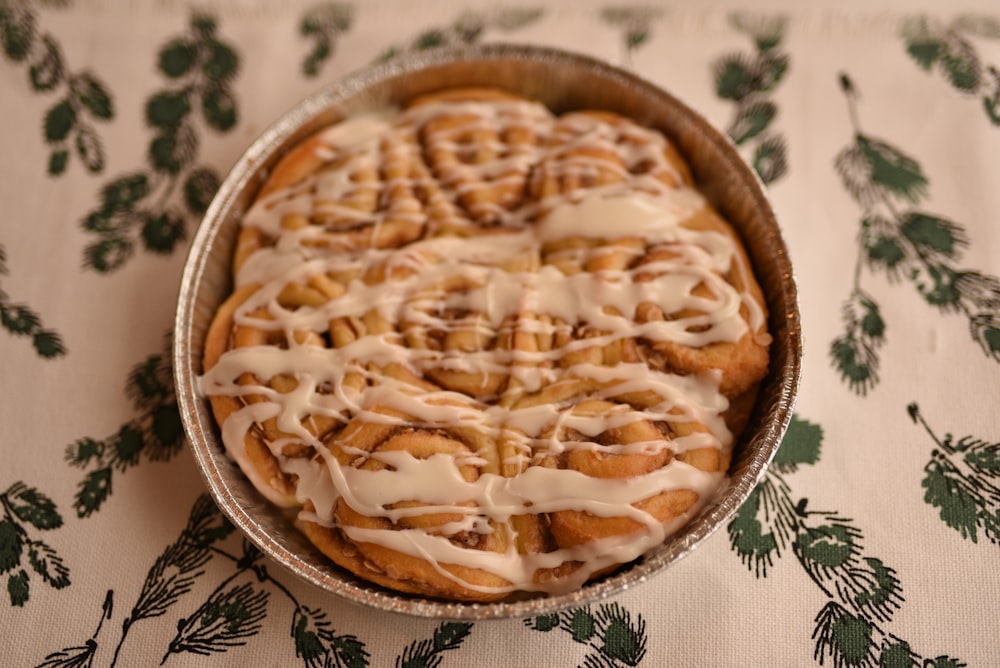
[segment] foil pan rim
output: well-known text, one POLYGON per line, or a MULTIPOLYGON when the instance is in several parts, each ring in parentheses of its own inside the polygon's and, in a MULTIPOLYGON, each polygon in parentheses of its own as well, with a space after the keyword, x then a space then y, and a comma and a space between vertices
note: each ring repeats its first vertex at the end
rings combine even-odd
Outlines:
POLYGON ((637 586, 687 555, 716 532, 747 498, 764 474, 791 419, 801 375, 802 341, 795 279, 788 253, 763 183, 740 155, 733 143, 698 113, 665 90, 638 75, 592 57, 555 48, 508 44, 491 44, 478 46, 436 49, 359 70, 303 99, 258 136, 236 163, 220 187, 194 237, 181 277, 174 327, 173 363, 178 403, 185 431, 201 475, 220 510, 263 552, 297 576, 343 600, 385 611, 445 620, 480 620, 535 616, 598 602, 637 586), (196 385, 200 367, 200 341, 195 339, 197 319, 207 317, 199 308, 206 279, 221 280, 210 273, 213 249, 221 229, 255 179, 259 180, 281 145, 310 122, 340 107, 376 85, 459 64, 475 64, 505 62, 516 66, 539 64, 588 72, 604 83, 632 89, 672 107, 730 162, 754 210, 762 215, 770 266, 779 273, 781 313, 770 314, 782 324, 784 357, 771 372, 771 388, 766 417, 744 447, 757 447, 745 470, 711 507, 676 537, 633 565, 572 593, 510 602, 484 603, 449 602, 406 596, 362 582, 331 565, 328 571, 303 561, 300 554, 274 538, 274 529, 248 511, 256 493, 222 451, 214 432, 213 419, 196 385))

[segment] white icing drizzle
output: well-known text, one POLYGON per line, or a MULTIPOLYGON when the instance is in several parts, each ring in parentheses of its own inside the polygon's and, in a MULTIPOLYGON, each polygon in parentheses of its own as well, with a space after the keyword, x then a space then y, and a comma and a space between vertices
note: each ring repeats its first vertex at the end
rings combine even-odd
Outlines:
POLYGON ((255 202, 242 221, 270 240, 243 263, 235 283, 261 286, 235 312, 236 327, 279 336, 285 343, 234 346, 200 379, 204 394, 257 397, 232 414, 222 427, 223 443, 257 488, 275 503, 288 504, 248 463, 244 442, 255 426, 272 419, 283 437, 267 443, 284 473, 296 477, 296 503, 315 508, 300 518, 339 529, 349 540, 375 544, 430 561, 441 575, 477 591, 570 591, 600 569, 637 558, 678 529, 706 502, 725 474, 703 472, 675 458, 682 453, 711 446, 727 454, 733 441, 721 415, 728 406, 716 372, 687 377, 656 369, 643 361, 607 365, 584 358, 567 364, 567 356, 632 339, 696 347, 739 340, 749 329, 758 330, 765 316, 755 301, 722 278, 732 272, 750 275, 732 238, 720 233, 682 225, 706 205, 700 193, 687 186, 665 158, 662 135, 627 123, 620 128, 578 113, 557 119, 541 105, 518 101, 423 104, 403 113, 387 112, 350 118, 321 133, 315 156, 333 165, 255 202), (469 549, 448 538, 464 532, 487 534, 517 514, 583 511, 597 517, 628 517, 645 529, 550 552, 518 554, 511 541, 505 553, 469 549), (317 421, 327 419, 338 431, 351 420, 409 429, 442 430, 454 443, 468 443, 455 429, 469 429, 507 454, 469 449, 417 458, 405 451, 359 449, 349 440, 315 433, 317 421), (546 463, 567 453, 592 451, 600 456, 654 456, 667 448, 674 454, 664 466, 626 479, 601 478, 546 463), (375 529, 339 523, 333 510, 341 498, 359 514, 395 522, 433 513, 459 517, 430 533, 414 528, 375 529), (664 523, 633 505, 669 490, 694 490, 700 500, 682 516, 664 523), (621 443, 597 443, 601 434, 639 423, 691 424, 699 427, 683 435, 621 443), (317 275, 331 296, 299 307, 282 306, 287 286, 314 287, 317 275), (483 587, 461 580, 442 564, 481 569, 510 583, 500 587, 483 587), (423 384, 443 373, 472 376, 477 391, 427 390, 423 384), (564 383, 580 384, 569 400, 519 404, 516 399, 564 383), (537 572, 569 561, 583 562, 569 577, 544 585, 536 584, 537 572), (519 187, 545 186, 531 180, 563 183, 559 191, 522 206, 519 187), (335 348, 301 338, 307 331, 330 337, 334 322, 353 332, 335 348), (422 230, 386 247, 372 241, 381 233, 416 225, 422 230), (637 310, 650 303, 677 317, 636 323, 637 310), (492 460, 521 470, 511 478, 483 470, 492 460), (520 335, 560 344, 514 348, 509 341, 520 335), (265 383, 278 375, 295 380, 292 391, 279 392, 265 383), (389 164, 420 164, 422 152, 433 162, 422 171, 408 168, 390 173, 389 164), (613 410, 576 410, 583 400, 612 403, 613 410), (284 456, 288 445, 309 446, 315 457, 284 456), (295 216, 333 221, 326 224, 288 225, 295 216), (623 180, 573 187, 603 174, 623 180), (652 394, 639 408, 621 398, 652 394), (336 451, 356 458, 354 467, 340 464, 336 451), (463 210, 491 226, 476 228, 463 210), (383 332, 368 333, 372 321, 385 325, 383 332), (344 382, 349 373, 365 381, 359 385, 344 382), (447 346, 450 336, 465 337, 455 348, 447 346), (644 255, 655 249, 666 251, 645 262, 644 255), (358 205, 368 195, 378 206, 358 205), (378 470, 355 467, 371 460, 378 470), (492 196, 475 199, 487 187, 492 196))

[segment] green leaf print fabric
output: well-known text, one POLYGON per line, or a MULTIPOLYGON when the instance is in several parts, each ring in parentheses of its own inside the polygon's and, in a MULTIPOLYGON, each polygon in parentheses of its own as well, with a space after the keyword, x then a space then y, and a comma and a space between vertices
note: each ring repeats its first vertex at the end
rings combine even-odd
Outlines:
POLYGON ((996 666, 1000 655, 1000 153, 1000 8, 987 0, 971 0, 962 6, 900 0, 616 3, 601 0, 499 3, 476 0, 327 0, 168 2, 0 0, 0 435, 0 624, 4 666, 338 666, 555 666, 601 668, 680 666, 996 666), (438 47, 496 42, 532 44, 572 50, 628 68, 687 102, 732 141, 769 193, 795 268, 806 344, 800 397, 780 450, 746 502, 717 533, 669 570, 606 600, 528 618, 491 621, 408 618, 346 603, 297 579, 254 547, 214 506, 187 448, 175 395, 171 354, 173 318, 180 275, 192 237, 228 170, 255 137, 302 98, 362 68, 438 47))

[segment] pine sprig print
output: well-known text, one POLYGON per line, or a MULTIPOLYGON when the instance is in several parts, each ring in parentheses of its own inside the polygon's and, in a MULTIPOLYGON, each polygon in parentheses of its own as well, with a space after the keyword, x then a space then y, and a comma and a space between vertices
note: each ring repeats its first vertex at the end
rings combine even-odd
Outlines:
MULTIPOLYGON (((166 663, 170 657, 184 654, 213 655, 244 645, 259 633, 268 615, 269 601, 274 590, 285 595, 295 606, 291 627, 296 655, 306 668, 362 668, 368 665, 369 655, 363 643, 353 636, 335 633, 324 611, 303 607, 291 592, 268 572, 261 553, 244 538, 238 553, 228 552, 224 543, 235 531, 206 493, 195 501, 186 524, 176 540, 165 548, 149 569, 136 601, 121 624, 121 631, 110 666, 119 666, 127 638, 138 623, 164 617, 169 611, 190 597, 196 583, 208 575, 208 567, 214 562, 232 563, 233 569, 189 614, 178 621, 176 634, 167 647, 161 663, 166 663)), ((52 668, 89 665, 98 647, 98 635, 104 620, 111 620, 114 591, 109 591, 104 603, 102 618, 97 630, 85 643, 50 653, 40 665, 52 668)), ((0 556, 3 543, 0 536, 0 556)))
MULTIPOLYGON (((66 353, 66 348, 59 334, 55 331, 43 326, 40 316, 27 304, 13 302, 4 290, 0 287, 0 325, 12 335, 30 337, 34 348, 38 356, 49 359, 61 356, 66 353)), ((8 275, 6 252, 4 247, 0 244, 0 276, 8 275)))
POLYGON ((306 668, 363 668, 368 665, 369 655, 363 643, 354 636, 346 635, 336 635, 324 611, 298 606, 295 611, 292 624, 292 634, 295 642, 296 656, 302 659, 306 668))
MULTIPOLYGON (((123 649, 130 633, 138 623, 163 618, 170 610, 186 601, 198 581, 208 577, 209 568, 214 562, 231 563, 233 568, 190 613, 178 621, 176 634, 167 647, 161 663, 166 663, 171 656, 190 654, 206 656, 225 652, 250 642, 261 630, 269 613, 269 600, 275 591, 282 594, 295 605, 290 628, 296 655, 306 668, 365 668, 370 658, 364 644, 351 634, 337 634, 323 611, 302 606, 293 594, 268 572, 261 553, 244 538, 237 553, 227 551, 226 542, 236 529, 220 512, 206 493, 195 501, 186 524, 176 540, 165 548, 149 569, 136 601, 123 621, 110 666, 114 668, 123 660, 123 649)), ((98 636, 104 621, 112 618, 113 591, 108 591, 97 630, 85 643, 50 653, 40 665, 49 668, 90 665, 99 644, 98 636)), ((447 649, 462 641, 453 635, 449 640, 446 635, 434 640, 447 649)), ((0 560, 4 553, 2 531, 0 529, 0 560)))
POLYGON ((864 273, 883 273, 891 283, 909 282, 924 300, 943 314, 962 314, 968 319, 970 335, 988 357, 1000 363, 1000 278, 960 266, 961 255, 971 241, 962 225, 943 216, 916 208, 928 195, 929 182, 918 161, 888 142, 862 132, 858 116, 857 104, 858 93, 852 80, 845 73, 840 80, 854 130, 853 141, 838 154, 834 165, 846 190, 862 209, 852 289, 842 308, 843 333, 834 339, 829 350, 831 363, 851 390, 863 397, 879 383, 879 352, 886 342, 887 326, 875 297, 862 287, 864 273))
POLYGON ((219 584, 194 614, 179 624, 178 632, 163 659, 163 663, 173 654, 188 652, 199 654, 219 653, 244 644, 257 633, 266 615, 265 609, 270 593, 257 585, 266 585, 285 595, 295 605, 291 634, 295 643, 296 654, 307 668, 314 666, 330 667, 361 668, 368 665, 368 654, 363 644, 355 636, 334 634, 324 612, 302 606, 294 595, 269 573, 262 561, 263 555, 244 538, 240 555, 233 555, 217 547, 212 547, 213 555, 231 561, 235 567, 232 573, 219 584), (236 583, 240 580, 248 580, 240 585, 236 583))
POLYGON ((842 379, 849 383, 851 388, 863 395, 878 383, 879 360, 878 351, 885 342, 885 324, 874 298, 863 291, 857 282, 854 289, 842 308, 842 321, 844 325, 844 333, 835 339, 831 345, 830 354, 840 372, 842 379))
POLYGON ((85 436, 66 447, 64 458, 69 465, 85 471, 85 476, 78 485, 75 497, 75 507, 78 517, 85 518, 98 511, 112 494, 112 484, 115 473, 123 473, 140 463, 143 458, 151 462, 169 460, 179 452, 183 445, 183 430, 175 395, 170 357, 171 341, 168 335, 161 352, 152 355, 134 367, 127 378, 125 393, 131 399, 138 416, 121 425, 117 431, 101 440, 85 436))
POLYGON ((233 647, 241 646, 260 630, 262 621, 266 616, 266 606, 269 596, 268 592, 254 587, 248 582, 222 589, 218 589, 189 617, 179 623, 177 636, 172 640, 164 660, 170 653, 179 654, 185 652, 201 655, 224 652, 233 647))
POLYGON ((69 569, 53 547, 29 533, 29 527, 36 531, 49 531, 61 527, 63 521, 54 502, 40 490, 17 481, 0 494, 0 576, 4 576, 6 593, 11 605, 22 608, 30 598, 30 570, 46 584, 56 589, 62 589, 70 584, 69 569))
POLYGON ((473 625, 469 623, 453 622, 444 622, 436 628, 431 639, 425 639, 416 641, 403 650, 396 660, 396 668, 435 668, 441 664, 443 652, 454 650, 458 649, 471 632, 473 625))
POLYGON ((621 31, 621 62, 627 66, 632 67, 634 53, 649 40, 652 34, 651 25, 663 16, 663 8, 650 5, 616 5, 603 7, 600 14, 601 20, 621 31))
POLYGON ((819 460, 823 435, 821 427, 794 416, 786 431, 786 435, 765 476, 734 516, 727 527, 731 545, 747 568, 755 572, 758 577, 766 577, 775 560, 780 558, 792 544, 800 527, 800 517, 805 509, 793 500, 791 488, 784 476, 796 472, 800 466, 814 464, 819 460))
POLYGON ((168 546, 149 569, 136 602, 122 624, 122 634, 115 649, 112 666, 116 665, 127 636, 133 627, 140 621, 161 617, 185 595, 192 589, 196 580, 204 574, 204 568, 212 556, 211 548, 215 542, 223 539, 235 529, 221 515, 208 496, 204 495, 196 500, 186 525, 177 540, 168 546))
POLYGON ((486 31, 514 32, 539 20, 546 13, 543 7, 506 7, 493 10, 471 10, 461 14, 449 24, 426 29, 407 43, 391 45, 376 58, 375 62, 384 62, 406 53, 418 52, 437 47, 470 45, 478 43, 486 31))
POLYGON ((102 81, 89 70, 72 71, 67 63, 61 46, 53 35, 41 30, 36 12, 29 0, 4 0, 0 5, 0 46, 8 60, 27 65, 29 85, 35 94, 58 94, 58 101, 46 112, 42 126, 43 137, 50 150, 47 169, 49 175, 55 177, 65 173, 72 155, 76 155, 89 173, 101 173, 105 165, 104 147, 93 123, 110 121, 115 113, 112 95, 102 81))
POLYGON ((907 17, 901 24, 900 35, 905 45, 907 53, 921 69, 928 73, 937 72, 960 94, 978 97, 991 124, 1000 126, 1000 73, 995 65, 985 63, 973 43, 977 40, 1000 40, 1000 20, 992 16, 965 13, 957 16, 950 22, 924 15, 907 17))
POLYGON ((355 13, 353 5, 340 2, 322 2, 307 10, 300 20, 299 31, 302 36, 314 41, 313 47, 302 63, 302 73, 308 77, 317 77, 324 64, 332 55, 336 46, 336 40, 351 27, 355 13))
POLYGON ((763 182, 768 185, 781 178, 788 170, 787 148, 784 136, 772 129, 773 122, 778 115, 778 108, 771 96, 788 71, 790 63, 789 56, 781 49, 786 23, 785 17, 736 13, 730 16, 730 23, 737 30, 750 36, 754 44, 754 53, 729 53, 713 63, 713 75, 717 97, 735 103, 734 113, 726 132, 736 145, 752 149, 751 163, 763 182))
POLYGON ((49 654, 35 668, 90 668, 93 663, 94 656, 98 649, 99 645, 98 639, 105 621, 110 619, 113 611, 113 590, 108 590, 102 608, 102 613, 94 633, 83 645, 70 647, 49 654))
POLYGON ((217 172, 209 166, 195 164, 202 130, 223 133, 229 132, 236 126, 238 118, 237 102, 231 86, 239 70, 239 57, 235 49, 219 37, 216 20, 205 14, 193 14, 187 33, 168 41, 158 52, 157 68, 167 85, 147 99, 144 112, 146 125, 154 133, 147 149, 147 168, 121 175, 104 185, 99 194, 99 204, 80 221, 84 231, 97 238, 83 250, 83 267, 106 274, 123 266, 139 247, 154 254, 169 255, 186 239, 190 226, 205 212, 221 181, 217 172))
POLYGON ((745 565, 759 577, 765 577, 768 571, 790 544, 795 526, 795 510, 790 497, 790 490, 784 480, 777 476, 768 476, 753 490, 745 503, 740 507, 727 527, 731 545, 745 565))
POLYGON ((923 658, 912 650, 909 643, 891 634, 883 636, 865 622, 863 617, 853 614, 835 602, 829 602, 815 618, 816 627, 812 638, 817 641, 813 659, 823 666, 828 658, 834 668, 853 668, 859 666, 874 668, 883 666, 905 668, 919 665, 928 668, 963 668, 968 665, 959 659, 945 655, 923 658))
POLYGON ((795 500, 787 477, 803 466, 817 463, 821 454, 823 434, 821 427, 794 415, 782 443, 764 478, 727 526, 732 549, 757 577, 766 577, 777 560, 790 553, 827 600, 815 619, 813 638, 815 642, 814 660, 821 665, 848 666, 894 666, 935 665, 938 660, 955 661, 954 665, 965 665, 948 657, 924 658, 911 649, 909 644, 886 629, 904 602, 901 582, 895 570, 878 558, 867 554, 862 530, 852 520, 832 511, 812 511, 806 498, 795 500))
POLYGON ((544 615, 524 620, 525 626, 538 632, 549 632, 558 629, 568 633, 574 642, 588 646, 591 651, 585 658, 583 665, 588 667, 617 668, 639 665, 646 656, 648 638, 645 621, 640 614, 633 619, 632 613, 617 603, 599 605, 596 610, 589 607, 576 608, 548 615, 544 615))
POLYGON ((123 626, 126 633, 136 622, 161 616, 183 596, 189 592, 198 578, 204 574, 204 567, 212 557, 211 548, 215 542, 222 540, 234 530, 233 526, 224 519, 207 496, 203 495, 196 500, 186 525, 178 539, 168 546, 149 569, 137 600, 123 626))
POLYGON ((917 404, 912 402, 907 409, 912 420, 921 426, 936 446, 924 470, 922 485, 925 491, 924 502, 938 510, 941 520, 965 539, 977 544, 981 537, 995 545, 1000 545, 1000 442, 992 443, 968 435, 957 440, 949 433, 940 438, 923 417, 917 404))

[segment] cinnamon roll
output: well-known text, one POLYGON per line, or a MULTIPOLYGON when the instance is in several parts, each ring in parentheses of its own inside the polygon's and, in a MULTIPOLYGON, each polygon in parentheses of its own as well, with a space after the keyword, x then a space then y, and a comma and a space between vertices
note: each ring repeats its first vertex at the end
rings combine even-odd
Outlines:
POLYGON ((769 364, 766 307, 749 260, 734 230, 697 190, 684 160, 665 135, 608 111, 581 111, 557 115, 538 103, 493 89, 456 89, 417 98, 404 108, 348 118, 306 139, 280 160, 242 220, 233 261, 235 290, 219 309, 207 334, 201 380, 229 453, 264 496, 295 513, 296 524, 320 551, 361 578, 400 592, 449 600, 486 601, 568 592, 645 554, 694 517, 726 476, 733 446, 769 364))

